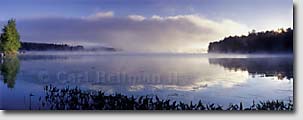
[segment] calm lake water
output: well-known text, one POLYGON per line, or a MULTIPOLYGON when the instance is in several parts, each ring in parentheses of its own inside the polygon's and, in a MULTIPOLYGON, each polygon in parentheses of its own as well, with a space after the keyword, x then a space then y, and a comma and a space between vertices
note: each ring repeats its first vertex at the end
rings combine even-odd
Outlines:
POLYGON ((169 99, 188 103, 191 101, 196 104, 200 99, 205 103, 214 103, 222 105, 226 105, 242 102, 247 105, 251 105, 253 100, 257 101, 262 100, 286 100, 293 99, 293 55, 235 55, 213 54, 147 54, 99 53, 70 53, 34 52, 20 55, 16 59, 1 62, 0 103, 1 109, 40 109, 40 104, 38 101, 39 97, 44 95, 43 86, 51 84, 55 86, 62 87, 68 86, 73 87, 77 86, 84 90, 103 90, 106 94, 119 93, 136 96, 145 95, 156 95, 163 99, 169 99), (35 95, 30 97, 30 94, 35 95))

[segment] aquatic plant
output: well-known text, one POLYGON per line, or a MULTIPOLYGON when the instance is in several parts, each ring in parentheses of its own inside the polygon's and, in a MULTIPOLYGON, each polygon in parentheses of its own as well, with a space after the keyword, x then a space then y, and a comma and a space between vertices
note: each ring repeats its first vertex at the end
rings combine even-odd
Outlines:
POLYGON ((253 102, 253 103, 250 107, 244 108, 242 103, 238 104, 231 104, 226 108, 220 105, 214 104, 203 104, 201 100, 196 104, 194 104, 191 102, 188 104, 181 102, 172 101, 168 99, 161 99, 157 96, 141 96, 137 97, 133 96, 128 96, 117 93, 116 94, 108 95, 101 91, 95 92, 81 90, 79 87, 73 88, 68 87, 61 89, 51 85, 44 87, 45 94, 44 98, 40 97, 39 101, 41 102, 42 107, 46 109, 57 110, 212 110, 216 111, 220 110, 262 110, 289 111, 293 110, 293 104, 290 99, 287 104, 286 102, 276 100, 272 101, 267 101, 265 102, 261 101, 258 103, 253 102))

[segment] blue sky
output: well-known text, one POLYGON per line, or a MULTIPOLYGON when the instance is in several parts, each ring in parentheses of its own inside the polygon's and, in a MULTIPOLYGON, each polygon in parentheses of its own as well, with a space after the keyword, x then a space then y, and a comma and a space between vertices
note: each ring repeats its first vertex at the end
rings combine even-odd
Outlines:
MULTIPOLYGON (((213 22, 221 23, 225 20, 229 20, 247 27, 249 29, 255 29, 258 31, 276 29, 279 27, 292 27, 292 18, 293 0, 1 0, 0 15, 0 21, 6 21, 10 18, 16 18, 18 23, 21 27, 21 32, 26 36, 24 41, 37 41, 38 37, 31 34, 31 36, 23 29, 37 29, 37 27, 32 27, 28 24, 38 25, 30 22, 43 22, 48 21, 45 26, 51 26, 53 18, 59 19, 63 19, 62 21, 69 22, 65 19, 77 19, 95 15, 99 13, 102 14, 108 12, 113 13, 113 21, 117 20, 117 18, 125 18, 132 14, 146 18, 151 18, 152 16, 169 17, 184 15, 194 23, 196 19, 192 19, 187 15, 193 15, 197 16, 203 20, 209 20, 213 22)), ((109 44, 112 46, 116 46, 111 43, 105 43, 102 41, 103 44, 109 44)), ((60 41, 69 41, 62 38, 60 41)), ((151 30, 151 26, 150 28, 141 28, 151 30)), ((105 38, 97 38, 101 40, 105 38)), ((50 38, 49 42, 53 42, 50 38)), ((90 43, 94 45, 94 42, 90 43)), ((149 23, 147 22, 143 24, 149 23)))

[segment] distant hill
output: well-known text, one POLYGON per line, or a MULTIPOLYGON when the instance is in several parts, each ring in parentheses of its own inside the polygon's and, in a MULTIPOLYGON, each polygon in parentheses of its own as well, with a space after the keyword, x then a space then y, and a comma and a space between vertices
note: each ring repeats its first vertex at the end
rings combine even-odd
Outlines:
POLYGON ((21 42, 21 48, 18 50, 25 51, 75 51, 84 50, 84 47, 79 45, 77 46, 70 46, 66 44, 57 44, 41 43, 37 43, 25 42, 21 42))
POLYGON ((293 53, 293 30, 289 28, 285 30, 284 29, 280 29, 277 31, 273 31, 259 32, 257 33, 253 31, 253 32, 246 36, 233 36, 227 37, 222 40, 215 42, 211 42, 208 47, 208 53, 293 53))

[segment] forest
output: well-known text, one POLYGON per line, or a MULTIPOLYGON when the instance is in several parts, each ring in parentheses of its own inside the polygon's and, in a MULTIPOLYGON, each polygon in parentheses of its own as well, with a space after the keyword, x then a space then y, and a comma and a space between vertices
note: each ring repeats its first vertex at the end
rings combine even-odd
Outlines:
POLYGON ((247 35, 237 36, 231 36, 227 37, 222 40, 214 42, 211 42, 208 47, 208 53, 293 53, 293 30, 290 28, 286 29, 279 29, 276 31, 254 32, 256 31, 254 30, 247 35))
POLYGON ((84 50, 84 47, 82 46, 70 46, 66 44, 57 44, 41 43, 37 43, 25 42, 21 42, 21 48, 18 50, 25 51, 46 51, 50 50, 57 51, 75 51, 84 50))

